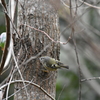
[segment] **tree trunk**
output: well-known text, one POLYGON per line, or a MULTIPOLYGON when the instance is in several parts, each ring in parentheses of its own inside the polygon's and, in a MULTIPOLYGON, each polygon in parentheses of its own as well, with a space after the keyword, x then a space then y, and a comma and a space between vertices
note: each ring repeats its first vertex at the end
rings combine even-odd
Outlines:
MULTIPOLYGON (((24 25, 25 24, 33 27, 46 32, 48 35, 56 41, 59 40, 58 18, 56 10, 47 2, 49 0, 46 0, 46 2, 43 0, 21 0, 19 1, 18 10, 18 23, 17 28, 18 32, 21 37, 20 39, 19 39, 15 37, 14 42, 14 50, 16 57, 18 66, 19 66, 21 73, 25 81, 26 80, 31 81, 37 84, 43 88, 48 93, 53 97, 55 98, 55 94, 56 78, 56 71, 54 72, 43 72, 42 67, 43 67, 39 61, 39 57, 42 56, 50 56, 56 59, 59 59, 59 44, 55 43, 54 43, 43 33, 37 30, 35 30, 31 28, 24 25), (29 61, 28 60, 33 56, 37 58, 35 60, 34 58, 29 61), (44 52, 42 53, 40 54, 42 55, 37 56, 42 50, 44 52), (45 50, 43 49, 46 48, 45 50)), ((23 89, 15 95, 14 100, 51 100, 51 98, 49 97, 42 91, 38 88, 34 86, 29 84, 26 88, 28 90, 23 89), (27 99, 26 92, 28 93, 28 97, 27 99)), ((22 88, 24 86, 22 82, 20 83, 16 83, 15 86, 15 91, 22 88)), ((14 75, 14 80, 17 80, 22 79, 19 73, 17 71, 14 75)))

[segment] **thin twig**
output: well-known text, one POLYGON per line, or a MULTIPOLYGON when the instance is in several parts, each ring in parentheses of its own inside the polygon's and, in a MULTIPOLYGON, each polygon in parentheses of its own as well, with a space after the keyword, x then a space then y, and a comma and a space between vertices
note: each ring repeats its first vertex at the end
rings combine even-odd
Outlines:
MULTIPOLYGON (((30 85, 30 83, 26 85, 21 88, 9 96, 7 98, 8 99, 15 95, 15 94, 19 92, 23 89, 30 85)), ((5 100, 6 98, 2 99, 5 100)), ((14 74, 14 71, 13 72, 14 74)), ((32 81, 31 80, 31 82, 32 82, 32 81)))
MULTIPOLYGON (((10 83, 13 77, 13 74, 11 74, 8 84, 8 85, 5 92, 6 92, 6 100, 9 100, 7 99, 9 91, 10 83)), ((11 51, 13 48, 13 42, 11 37, 10 44, 9 49, 10 47, 9 51, 11 51)), ((10 59, 11 62, 11 58, 6 58, 9 59, 10 59)), ((8 65, 8 69, 9 67, 11 65, 8 65)), ((12 33, 11 36, 12 38, 12 33)))
POLYGON ((90 7, 95 8, 100 10, 100 7, 95 6, 90 4, 84 1, 80 0, 79 1, 90 7))
POLYGON ((80 7, 84 4, 83 1, 80 5, 73 7, 68 6, 63 0, 60 0, 65 7, 73 9, 79 7, 80 7))
MULTIPOLYGON (((77 7, 79 7, 84 4, 88 6, 93 8, 100 9, 100 7, 95 6, 90 4, 86 2, 84 1, 86 0, 82 1, 84 0, 78 0, 83 4, 78 5, 77 7)), ((59 0, 63 3, 62 4, 68 8, 70 8, 63 0, 59 0)), ((76 8, 76 6, 75 7, 71 7, 71 9, 76 8)))
POLYGON ((89 81, 99 79, 100 81, 100 77, 91 77, 93 78, 82 79, 81 82, 89 81))
MULTIPOLYGON (((35 86, 45 93, 45 94, 53 100, 55 100, 55 98, 54 98, 48 93, 47 92, 47 91, 42 88, 42 87, 35 83, 28 81, 24 80, 24 82, 35 86)), ((14 80, 16 81, 11 81, 11 84, 18 83, 22 82, 23 84, 23 80, 14 80)), ((7 82, 6 84, 5 84, 2 86, 0 88, 1 89, 5 88, 8 84, 7 82)), ((25 84, 25 86, 26 86, 26 85, 25 84)))
POLYGON ((75 47, 75 51, 77 60, 78 67, 79 75, 79 100, 81 100, 81 70, 79 60, 77 49, 76 42, 74 39, 74 35, 73 33, 73 38, 72 39, 75 47))
MULTIPOLYGON (((80 16, 77 16, 77 18, 70 22, 70 24, 66 27, 65 28, 61 33, 62 34, 63 33, 69 28, 82 17, 86 12, 87 11, 89 10, 84 11, 80 16)), ((88 8, 87 7, 87 9, 88 9, 88 8)))
POLYGON ((42 33, 46 35, 51 41, 55 43, 59 43, 65 45, 68 43, 71 38, 70 36, 66 42, 56 41, 52 38, 45 32, 36 28, 32 27, 28 25, 24 24, 26 26, 33 29, 42 33))
MULTIPOLYGON (((23 82, 24 87, 25 85, 24 79, 18 66, 18 64, 16 60, 15 55, 13 50, 12 48, 12 53, 14 61, 16 65, 18 71, 23 82)), ((28 96, 27 88, 25 88, 26 93, 28 100, 29 100, 29 94, 28 96)))
POLYGON ((15 26, 15 25, 10 17, 7 12, 8 11, 4 11, 5 15, 6 14, 10 21, 13 27, 19 38, 20 38, 20 36, 15 26))
MULTIPOLYGON (((79 76, 79 98, 77 99, 81 100, 81 70, 79 60, 77 48, 75 39, 74 38, 74 26, 72 24, 72 39, 74 44, 76 56, 78 66, 79 76)), ((76 1, 76 10, 75 14, 76 16, 77 12, 77 0, 76 1)), ((72 10, 70 9, 70 14, 72 19, 73 19, 72 14, 72 10)), ((71 9, 72 3, 71 5, 71 0, 70 1, 70 7, 71 9)), ((74 19, 75 17, 74 15, 74 19)))
POLYGON ((32 60, 37 58, 38 57, 49 47, 50 47, 51 43, 50 43, 46 46, 45 47, 45 48, 35 56, 30 57, 27 61, 23 62, 22 65, 26 65, 28 63, 32 60))
POLYGON ((9 89, 11 81, 13 77, 13 74, 12 74, 8 83, 7 87, 6 96, 6 100, 9 100, 7 99, 8 95, 9 89))

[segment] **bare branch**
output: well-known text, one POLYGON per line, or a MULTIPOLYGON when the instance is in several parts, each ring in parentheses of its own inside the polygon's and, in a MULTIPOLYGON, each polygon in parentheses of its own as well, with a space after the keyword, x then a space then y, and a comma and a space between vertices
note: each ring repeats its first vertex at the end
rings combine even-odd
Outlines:
POLYGON ((28 63, 32 60, 37 58, 39 56, 49 47, 50 47, 51 43, 49 44, 40 52, 35 56, 33 56, 26 61, 22 63, 22 65, 26 65, 28 63))
MULTIPOLYGON (((12 48, 12 53, 14 61, 16 65, 18 71, 23 82, 24 87, 25 85, 24 79, 18 66, 18 64, 16 60, 15 55, 13 50, 12 48)), ((25 88, 25 90, 27 95, 27 99, 29 100, 29 96, 27 90, 27 88, 25 88)))
POLYGON ((15 25, 7 12, 8 11, 3 12, 6 14, 10 21, 13 27, 19 38, 20 38, 20 36, 15 26, 15 25))
POLYGON ((89 81, 99 79, 100 81, 100 77, 91 77, 93 78, 82 79, 81 82, 89 81))
MULTIPOLYGON (((24 80, 24 82, 32 85, 33 85, 41 90, 49 97, 53 100, 55 100, 48 92, 47 94, 47 90, 46 92, 42 87, 35 83, 28 81, 24 80)), ((11 84, 18 83, 22 82, 23 84, 23 81, 21 80, 14 80, 16 81, 11 81, 11 84)), ((2 86, 0 88, 1 89, 5 88, 8 84, 7 82, 6 84, 5 84, 2 86)), ((26 88, 26 85, 25 86, 26 88)))
MULTIPOLYGON (((10 42, 10 22, 8 17, 6 13, 5 16, 6 20, 6 24, 7 28, 6 26, 6 32, 7 36, 6 41, 5 48, 2 56, 0 68, 0 74, 1 74, 4 67, 5 62, 8 54, 8 50, 10 42)), ((1 0, 2 5, 5 11, 7 12, 7 8, 6 4, 4 0, 1 0)))
POLYGON ((25 24, 24 25, 38 31, 46 35, 52 42, 59 43, 65 45, 68 43, 71 38, 70 36, 66 42, 56 41, 50 37, 47 33, 43 31, 38 29, 25 24))
MULTIPOLYGON (((65 7, 70 8, 70 6, 69 6, 62 0, 60 0, 65 7)), ((83 1, 82 4, 78 5, 79 6, 71 7, 71 9, 73 9, 79 7, 81 7, 83 5, 83 1)))
MULTIPOLYGON (((72 39, 74 44, 76 56, 78 66, 79 78, 79 98, 77 99, 81 100, 81 70, 79 60, 77 48, 75 39, 74 38, 74 30, 75 32, 74 27, 74 23, 72 26, 72 39)), ((75 16, 73 18, 72 14, 72 10, 71 7, 72 9, 72 4, 71 0, 70 1, 70 14, 73 21, 75 17, 75 16)), ((77 14, 77 0, 76 1, 76 8, 75 15, 78 15, 77 14)))
POLYGON ((95 6, 88 3, 84 1, 80 0, 78 0, 88 6, 93 8, 100 9, 100 7, 95 6))

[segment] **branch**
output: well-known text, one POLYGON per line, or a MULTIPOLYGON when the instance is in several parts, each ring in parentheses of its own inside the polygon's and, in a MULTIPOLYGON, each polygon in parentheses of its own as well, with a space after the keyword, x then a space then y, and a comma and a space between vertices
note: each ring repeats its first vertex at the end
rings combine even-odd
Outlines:
POLYGON ((20 37, 20 36, 16 28, 14 23, 8 14, 6 10, 4 13, 6 14, 9 19, 11 23, 13 28, 17 34, 19 39, 20 37))
POLYGON ((91 77, 93 78, 82 79, 81 82, 89 81, 99 79, 100 81, 100 77, 91 77))
POLYGON ((82 4, 79 5, 74 7, 70 7, 62 0, 60 0, 61 2, 65 7, 73 9, 79 7, 84 4, 88 6, 93 8, 100 9, 100 7, 95 6, 90 4, 86 2, 84 1, 86 0, 79 0, 82 4))
MULTIPOLYGON (((79 60, 77 48, 75 39, 74 38, 74 30, 75 32, 74 27, 72 24, 72 39, 74 44, 76 56, 78 66, 79 78, 79 98, 77 99, 81 100, 81 70, 79 60)), ((72 10, 71 7, 72 9, 72 4, 71 0, 70 1, 70 11, 71 19, 74 20, 75 16, 73 18, 72 14, 72 10)), ((76 1, 76 6, 75 15, 77 15, 77 0, 76 1)))
MULTIPOLYGON (((24 79, 19 68, 17 61, 15 57, 15 55, 13 50, 12 48, 12 53, 15 64, 19 73, 22 80, 24 86, 26 86, 24 80, 24 79)), ((27 88, 25 88, 25 91, 27 95, 28 100, 29 100, 28 91, 27 93, 27 88)))
MULTIPOLYGON (((48 92, 47 94, 47 90, 46 92, 42 87, 35 83, 28 81, 24 80, 24 82, 29 84, 33 85, 41 90, 49 97, 53 100, 55 100, 48 92)), ((9 82, 12 84, 17 83, 21 83, 19 82, 23 83, 23 81, 21 80, 17 80, 9 82)), ((6 84, 0 87, 0 89, 2 89, 8 85, 8 83, 6 83, 6 84)), ((25 85, 25 87, 26 87, 26 86, 25 85)))
MULTIPOLYGON (((1 61, 0 70, 0 76, 1 74, 5 64, 6 59, 8 54, 8 50, 10 42, 10 22, 8 17, 6 13, 5 12, 6 25, 7 26, 6 29, 6 35, 7 33, 6 38, 6 42, 4 50, 1 61)), ((7 12, 7 8, 6 4, 4 0, 1 0, 2 5, 5 11, 7 12)))
POLYGON ((32 60, 37 58, 39 56, 49 47, 50 47, 50 44, 52 43, 49 44, 40 52, 35 56, 30 57, 27 61, 23 62, 22 65, 26 65, 28 63, 32 60))
POLYGON ((68 6, 63 0, 60 0, 65 7, 72 9, 79 7, 81 7, 84 3, 83 1, 80 5, 73 7, 68 6))
POLYGON ((71 38, 70 36, 66 42, 56 41, 52 38, 45 32, 36 28, 32 27, 28 25, 24 24, 26 26, 33 29, 42 33, 46 35, 52 42, 59 43, 65 45, 68 43, 71 38))
POLYGON ((84 1, 80 0, 79 1, 90 7, 95 8, 100 10, 100 7, 95 6, 90 4, 84 1))
MULTIPOLYGON (((70 22, 70 24, 66 27, 65 28, 61 33, 63 33, 76 22, 87 12, 85 10, 80 16, 76 16, 78 17, 76 18, 70 22)), ((87 9, 88 9, 88 8, 87 7, 87 9)))
MULTIPOLYGON (((7 100, 13 96, 17 93, 21 91, 23 89, 30 85, 31 84, 28 84, 24 86, 15 92, 9 96, 3 99, 3 100, 7 99, 7 100)), ((14 74, 14 71, 13 72, 14 74)), ((31 80, 31 82, 32 82, 32 81, 31 80)))

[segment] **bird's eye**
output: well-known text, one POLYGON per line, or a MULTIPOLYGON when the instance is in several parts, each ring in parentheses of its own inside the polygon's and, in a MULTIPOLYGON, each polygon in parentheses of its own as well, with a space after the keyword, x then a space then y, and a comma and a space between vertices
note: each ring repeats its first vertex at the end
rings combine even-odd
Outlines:
POLYGON ((40 60, 43 60, 45 58, 40 58, 40 60))

